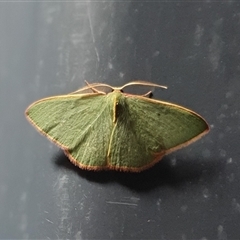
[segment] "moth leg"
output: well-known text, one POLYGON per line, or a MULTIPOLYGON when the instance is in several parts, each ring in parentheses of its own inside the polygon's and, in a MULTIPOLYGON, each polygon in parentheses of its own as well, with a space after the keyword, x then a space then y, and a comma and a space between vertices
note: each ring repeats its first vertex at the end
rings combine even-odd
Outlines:
POLYGON ((88 86, 79 89, 73 92, 69 93, 69 95, 73 94, 82 93, 89 93, 89 90, 93 92, 94 93, 106 94, 105 92, 98 90, 90 84, 85 80, 85 81, 87 85, 88 86))
POLYGON ((146 97, 151 98, 153 94, 152 91, 151 91, 147 92, 148 93, 141 95, 144 97, 146 97))
POLYGON ((91 86, 91 83, 90 85, 86 79, 85 82, 89 88, 90 89, 94 92, 92 93, 101 93, 106 94, 104 92, 100 91, 95 88, 91 86))

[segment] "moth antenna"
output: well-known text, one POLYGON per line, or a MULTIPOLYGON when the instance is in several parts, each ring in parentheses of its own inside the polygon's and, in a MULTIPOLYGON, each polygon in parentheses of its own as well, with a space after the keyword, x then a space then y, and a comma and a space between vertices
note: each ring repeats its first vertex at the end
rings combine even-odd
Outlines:
POLYGON ((135 85, 150 86, 162 88, 167 89, 167 86, 165 86, 149 82, 143 81, 138 80, 140 81, 136 81, 130 82, 122 86, 121 89, 122 89, 128 86, 135 85))
POLYGON ((111 89, 113 89, 113 87, 107 84, 99 83, 91 83, 93 84, 88 83, 85 79, 85 81, 87 85, 87 86, 84 87, 79 89, 76 91, 69 93, 70 94, 85 93, 87 92, 85 91, 90 89, 95 93, 107 94, 106 93, 106 92, 98 90, 98 89, 95 88, 100 87, 107 87, 111 89))

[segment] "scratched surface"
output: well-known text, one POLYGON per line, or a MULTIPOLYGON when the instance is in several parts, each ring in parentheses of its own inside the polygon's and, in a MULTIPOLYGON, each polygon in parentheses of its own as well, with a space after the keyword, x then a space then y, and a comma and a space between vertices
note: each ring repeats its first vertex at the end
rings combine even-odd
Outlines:
POLYGON ((142 239, 184 239, 219 240, 238 239, 240 235, 240 172, 239 145, 240 127, 239 123, 240 51, 240 4, 236 1, 217 2, 209 0, 202 2, 130 2, 58 2, 0 2, 0 114, 0 239, 142 239), (87 172, 74 167, 57 147, 35 131, 25 119, 24 111, 30 103, 44 97, 71 92, 83 86, 85 78, 90 82, 105 82, 112 85, 121 85, 133 79, 147 80, 168 86, 168 90, 156 90, 153 97, 185 106, 201 114, 210 124, 211 132, 201 140, 186 148, 165 157, 161 162, 151 169, 139 174, 112 172, 87 172))

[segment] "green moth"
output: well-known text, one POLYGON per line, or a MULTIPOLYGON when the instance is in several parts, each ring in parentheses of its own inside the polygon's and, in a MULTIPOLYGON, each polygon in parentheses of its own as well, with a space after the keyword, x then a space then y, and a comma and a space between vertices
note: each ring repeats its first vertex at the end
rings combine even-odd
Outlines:
POLYGON ((134 81, 119 87, 113 87, 109 85, 100 83, 90 84, 70 94, 45 98, 35 102, 26 109, 26 117, 37 130, 64 150, 71 162, 81 168, 89 170, 119 170, 124 171, 139 172, 150 167, 162 159, 164 155, 186 146, 198 139, 209 131, 209 127, 206 121, 198 114, 188 109, 178 105, 149 98, 150 92, 144 95, 135 95, 122 92, 124 88, 131 85, 140 85, 167 88, 153 83, 138 81, 134 81), (99 90, 102 86, 108 88, 112 91, 108 93, 99 90))

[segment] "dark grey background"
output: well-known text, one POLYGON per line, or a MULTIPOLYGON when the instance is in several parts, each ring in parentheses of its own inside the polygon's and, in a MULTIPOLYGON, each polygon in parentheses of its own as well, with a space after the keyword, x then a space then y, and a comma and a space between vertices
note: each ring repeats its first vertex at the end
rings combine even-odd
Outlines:
POLYGON ((0 2, 0 184, 0 238, 63 239, 119 239, 197 239, 202 240, 217 239, 221 240, 240 239, 240 173, 239 144, 240 136, 239 111, 240 99, 239 91, 240 81, 240 3, 236 1, 187 1, 151 2, 142 1, 68 2, 0 2), (68 93, 82 87, 86 78, 90 82, 103 82, 117 86, 136 79, 146 80, 169 86, 168 90, 155 90, 154 97, 185 106, 199 113, 208 121, 211 128, 210 133, 199 141, 188 147, 165 157, 161 162, 151 169, 139 174, 112 172, 87 172, 74 167, 63 154, 61 150, 38 133, 26 120, 24 114, 26 107, 34 101, 49 96, 68 93))

